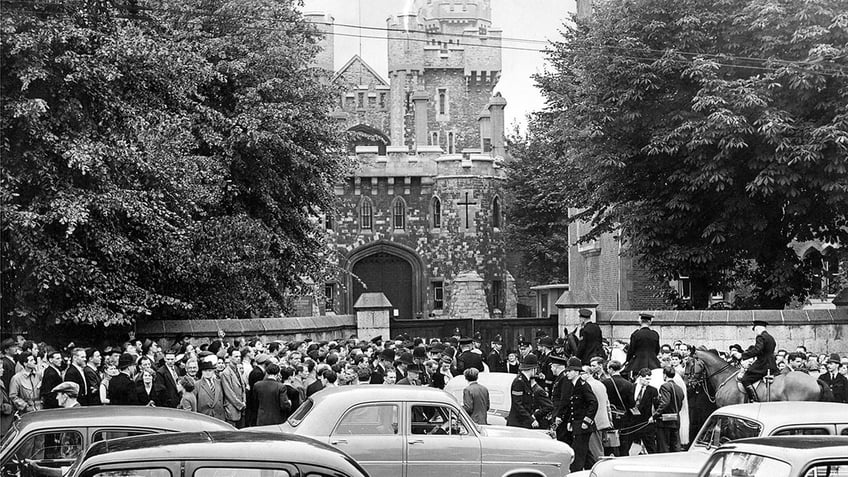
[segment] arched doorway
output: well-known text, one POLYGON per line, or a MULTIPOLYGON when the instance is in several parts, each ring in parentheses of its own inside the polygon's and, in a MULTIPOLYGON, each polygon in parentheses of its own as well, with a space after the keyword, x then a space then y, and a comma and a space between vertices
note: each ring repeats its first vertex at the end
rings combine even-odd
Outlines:
POLYGON ((412 319, 421 313, 421 262, 413 250, 388 242, 383 241, 368 245, 351 254, 349 261, 349 302, 351 307, 363 292, 383 292, 394 307, 393 316, 400 319, 412 319))
POLYGON ((378 146, 378 155, 382 156, 386 155, 386 147, 391 144, 389 137, 381 131, 373 127, 362 124, 358 124, 348 129, 349 142, 348 143, 348 152, 351 154, 355 153, 355 146, 378 146))

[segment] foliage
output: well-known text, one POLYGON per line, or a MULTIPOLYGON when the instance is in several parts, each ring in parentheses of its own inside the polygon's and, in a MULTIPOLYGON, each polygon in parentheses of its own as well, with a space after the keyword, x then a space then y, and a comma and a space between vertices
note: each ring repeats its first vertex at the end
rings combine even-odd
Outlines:
POLYGON ((309 64, 318 47, 315 31, 299 14, 292 0, 172 1, 118 3, 70 0, 62 2, 17 2, 5 4, 2 25, 2 173, 0 189, 2 204, 3 303, 4 324, 83 323, 109 325, 127 324, 140 317, 237 317, 283 313, 286 293, 298 291, 306 278, 320 275, 322 243, 313 216, 332 204, 332 184, 344 171, 339 138, 327 115, 333 96, 309 64))
POLYGON ((810 290, 810 271, 788 246, 794 239, 848 243, 848 15, 841 0, 718 0, 610 0, 596 3, 592 18, 564 26, 561 39, 548 50, 552 69, 536 78, 547 99, 547 109, 538 113, 533 134, 545 143, 545 173, 558 175, 563 190, 549 194, 565 214, 566 206, 579 207, 583 212, 574 218, 592 222, 593 228, 582 240, 620 227, 632 253, 659 279, 668 280, 681 273, 706 284, 704 290, 726 290, 751 284, 757 307, 783 307, 793 295, 805 296, 810 290))

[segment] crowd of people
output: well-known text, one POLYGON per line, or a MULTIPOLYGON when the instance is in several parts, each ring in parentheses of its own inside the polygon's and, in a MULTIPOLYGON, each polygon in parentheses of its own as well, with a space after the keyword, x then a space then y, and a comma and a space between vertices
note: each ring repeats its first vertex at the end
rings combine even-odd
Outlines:
MULTIPOLYGON (((477 382, 480 372, 515 373, 511 391, 512 404, 506 425, 543 429, 571 445, 576 454, 572 470, 588 468, 603 455, 628 455, 635 442, 647 453, 678 451, 694 435, 712 411, 702 369, 695 365, 694 346, 681 342, 662 345, 647 313, 640 316, 641 327, 630 337, 630 343, 605 341, 589 310, 580 310, 581 325, 557 339, 540 332, 533 341, 519 337, 516 350, 505 350, 499 335, 484 345, 480 336, 461 337, 458 329, 450 338, 425 340, 402 335, 392 340, 355 338, 320 341, 305 340, 264 342, 260 339, 228 339, 222 331, 217 339, 197 346, 191 336, 179 336, 175 340, 129 339, 119 345, 97 348, 74 346, 57 347, 9 337, 0 343, 0 384, 2 393, 0 433, 4 433, 15 417, 41 409, 82 406, 125 405, 167 407, 206 414, 228 422, 237 428, 283 423, 305 399, 322 389, 337 386, 385 384, 443 387, 460 374, 469 384, 464 390, 464 407, 474 421, 485 425, 490 405, 488 390, 477 382)), ((772 351, 774 364, 766 363, 768 373, 803 371, 828 382, 836 401, 848 402, 848 356, 811 354, 801 345, 791 352, 774 349, 774 341, 760 324, 755 326, 756 344, 744 350, 739 344, 714 352, 733 365, 754 360, 749 373, 757 376, 757 363, 772 351)))

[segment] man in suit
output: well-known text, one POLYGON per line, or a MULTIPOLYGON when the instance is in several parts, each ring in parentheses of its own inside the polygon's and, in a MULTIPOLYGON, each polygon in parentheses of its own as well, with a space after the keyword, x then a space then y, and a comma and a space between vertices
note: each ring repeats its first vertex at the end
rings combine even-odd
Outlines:
POLYGON ((606 359, 606 353, 603 347, 603 338, 601 329, 597 324, 591 321, 592 315, 592 311, 588 309, 582 308, 578 311, 581 323, 577 333, 579 340, 576 355, 584 365, 589 365, 592 357, 600 357, 606 359))
POLYGON ((132 378, 136 368, 136 360, 135 356, 129 353, 122 353, 118 361, 118 369, 121 371, 115 376, 110 379, 108 392, 109 398, 110 405, 138 405, 137 395, 135 383, 132 378))
POLYGON ((625 456, 630 455, 630 449, 633 443, 641 442, 643 448, 648 454, 656 453, 656 434, 654 423, 649 420, 653 414, 654 402, 658 394, 657 389, 650 386, 651 370, 645 367, 636 373, 637 378, 634 393, 634 407, 628 410, 623 420, 623 426, 633 430, 629 433, 622 433, 620 437, 620 455, 625 456))
POLYGON ((90 406, 98 406, 102 404, 100 398, 100 390, 101 378, 99 370, 102 362, 102 356, 100 351, 92 348, 88 353, 87 363, 83 369, 83 374, 88 387, 87 392, 87 399, 85 405, 90 406))
POLYGON ((826 364, 827 368, 827 373, 821 375, 819 379, 827 384, 830 388, 834 396, 834 402, 848 403, 848 378, 844 375, 838 372, 841 365, 841 357, 836 353, 831 353, 826 364))
POLYGON ((752 358, 756 358, 754 362, 748 366, 743 376, 741 372, 738 377, 739 381, 743 386, 750 402, 754 402, 758 401, 757 393, 754 384, 767 375, 776 376, 779 374, 779 370, 774 353, 776 347, 776 343, 774 339, 766 330, 768 323, 761 320, 754 320, 752 328, 756 337, 754 345, 748 348, 745 352, 738 356, 739 360, 744 360, 752 358))
POLYGON ((618 360, 611 360, 607 366, 610 376, 602 380, 602 383, 606 389, 609 399, 612 411, 612 424, 615 429, 622 429, 624 418, 628 411, 635 406, 635 385, 620 374, 623 365, 618 360))
POLYGON ((43 409, 55 409, 59 407, 56 395, 52 390, 64 381, 63 376, 63 372, 60 368, 63 360, 61 352, 57 351, 48 352, 48 367, 43 371, 40 391, 43 405, 43 409))
POLYGON ((659 390, 658 403, 650 421, 655 422, 657 442, 657 451, 661 453, 672 452, 679 452, 681 448, 679 431, 680 427, 680 419, 679 415, 684 397, 684 391, 673 381, 676 373, 673 367, 668 366, 663 369, 664 381, 659 390))
POLYGON ((266 367, 266 375, 264 379, 256 383, 254 390, 258 405, 256 426, 268 425, 282 424, 291 407, 291 403, 288 398, 286 386, 279 381, 280 367, 270 362, 266 367))
POLYGON ((573 388, 564 420, 567 425, 567 431, 571 433, 571 440, 569 444, 574 452, 574 459, 570 468, 571 472, 575 472, 590 469, 594 462, 590 462, 589 455, 589 440, 595 429, 595 423, 594 418, 598 409, 598 402, 591 388, 580 376, 582 372, 582 362, 579 358, 573 357, 568 360, 564 375, 571 383, 573 388))
POLYGON ((201 374, 201 379, 197 380, 195 391, 197 398, 197 412, 214 417, 223 421, 226 417, 224 409, 223 391, 220 379, 215 375, 216 365, 211 361, 204 359, 199 363, 199 367, 201 374))
POLYGON ((502 343, 502 339, 500 335, 496 335, 491 342, 491 350, 487 357, 487 363, 490 372, 504 372, 505 370, 504 361, 501 355, 502 343))
POLYGON ((464 376, 468 383, 463 392, 463 406, 466 411, 474 422, 481 425, 487 425, 487 414, 490 407, 490 401, 488 389, 477 382, 479 371, 475 368, 469 368, 464 372, 464 376))
POLYGON ((383 384, 385 380, 385 375, 388 369, 390 368, 396 357, 396 352, 392 349, 383 349, 379 355, 379 362, 373 369, 370 379, 370 384, 383 384))
POLYGON ((660 341, 658 333, 650 328, 653 319, 653 315, 646 313, 640 313, 640 328, 631 334, 630 343, 627 354, 627 363, 622 373, 626 375, 633 375, 644 368, 655 369, 660 367, 660 363, 658 357, 660 350, 660 341))
POLYGON ((167 349, 164 354, 164 364, 157 369, 154 382, 154 401, 157 407, 177 408, 181 400, 181 396, 177 388, 177 382, 179 378, 176 366, 176 357, 174 349, 167 349))
POLYGON ((239 368, 241 362, 242 352, 238 349, 234 349, 231 353, 229 362, 227 366, 221 373, 220 377, 224 393, 224 407, 227 422, 239 429, 244 427, 244 412, 246 408, 246 384, 239 368))
POLYGON ((8 338, 0 342, 0 351, 4 355, 0 359, 0 364, 4 369, 2 377, 2 381, 6 390, 9 391, 12 377, 16 374, 16 356, 18 353, 19 347, 16 341, 12 338, 8 338))
POLYGON ((248 387, 247 406, 245 414, 245 427, 256 426, 256 421, 258 409, 258 402, 256 398, 254 390, 256 384, 264 378, 266 374, 265 369, 269 363, 270 357, 266 354, 262 353, 255 357, 253 368, 248 376, 248 387))
POLYGON ((482 355, 478 352, 474 352, 472 339, 466 337, 459 340, 461 351, 460 355, 457 358, 457 365, 453 375, 457 376, 463 374, 466 369, 475 368, 479 371, 483 371, 484 369, 482 355))
POLYGON ((89 388, 85 377, 85 373, 84 369, 87 361, 87 353, 85 349, 77 347, 73 350, 71 363, 65 373, 64 381, 76 383, 78 387, 77 402, 81 405, 87 405, 89 388))

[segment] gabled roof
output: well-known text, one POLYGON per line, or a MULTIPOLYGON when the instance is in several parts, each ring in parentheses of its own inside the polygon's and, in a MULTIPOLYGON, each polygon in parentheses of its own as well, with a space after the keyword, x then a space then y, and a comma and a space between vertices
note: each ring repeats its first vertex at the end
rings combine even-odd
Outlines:
POLYGON ((334 74, 332 81, 336 81, 340 76, 353 66, 357 62, 361 63, 366 69, 368 71, 378 80, 380 85, 385 86, 389 86, 389 83, 385 80, 371 67, 358 55, 354 55, 351 59, 334 74))

